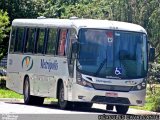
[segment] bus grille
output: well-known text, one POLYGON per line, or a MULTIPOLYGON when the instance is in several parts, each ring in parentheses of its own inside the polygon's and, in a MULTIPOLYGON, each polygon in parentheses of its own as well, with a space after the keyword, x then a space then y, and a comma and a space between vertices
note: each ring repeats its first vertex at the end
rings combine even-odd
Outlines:
POLYGON ((99 90, 113 91, 118 91, 125 92, 129 92, 132 88, 132 86, 122 86, 110 85, 96 84, 92 84, 94 88, 94 89, 99 90))
POLYGON ((92 102, 96 103, 100 103, 107 104, 107 103, 112 104, 121 104, 130 105, 130 102, 128 98, 118 97, 112 97, 98 96, 94 96, 92 100, 92 102))

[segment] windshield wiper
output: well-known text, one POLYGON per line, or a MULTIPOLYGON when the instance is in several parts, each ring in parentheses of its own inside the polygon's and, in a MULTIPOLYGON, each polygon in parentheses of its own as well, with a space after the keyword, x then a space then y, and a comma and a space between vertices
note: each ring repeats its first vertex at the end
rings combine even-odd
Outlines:
POLYGON ((95 76, 97 76, 107 61, 107 58, 105 58, 102 62, 99 67, 95 73, 95 76))

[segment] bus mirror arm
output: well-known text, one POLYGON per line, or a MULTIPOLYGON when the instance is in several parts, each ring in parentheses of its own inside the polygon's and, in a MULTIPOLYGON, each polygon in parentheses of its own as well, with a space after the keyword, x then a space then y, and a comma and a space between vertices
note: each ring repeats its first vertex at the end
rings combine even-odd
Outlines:
POLYGON ((155 48, 150 48, 149 53, 149 60, 150 62, 154 62, 155 56, 155 48))
POLYGON ((74 54, 78 53, 79 49, 79 43, 78 42, 74 42, 73 44, 72 42, 72 51, 74 54))

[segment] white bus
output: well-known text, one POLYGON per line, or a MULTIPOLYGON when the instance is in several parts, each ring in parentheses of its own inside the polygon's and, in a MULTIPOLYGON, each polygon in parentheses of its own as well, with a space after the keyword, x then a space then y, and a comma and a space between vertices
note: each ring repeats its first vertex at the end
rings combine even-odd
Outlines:
POLYGON ((13 19, 8 52, 7 71, 8 80, 7 81, 7 87, 12 90, 24 95, 24 104, 43 104, 44 98, 56 98, 61 109, 65 109, 69 108, 74 104, 78 107, 91 107, 93 103, 107 104, 106 109, 109 110, 113 110, 113 106, 115 106, 118 113, 125 114, 128 110, 129 106, 135 105, 139 106, 143 106, 145 102, 146 88, 146 80, 148 68, 148 55, 147 34, 144 28, 138 25, 129 23, 105 20, 85 19, 57 19, 46 18, 42 19, 13 19))

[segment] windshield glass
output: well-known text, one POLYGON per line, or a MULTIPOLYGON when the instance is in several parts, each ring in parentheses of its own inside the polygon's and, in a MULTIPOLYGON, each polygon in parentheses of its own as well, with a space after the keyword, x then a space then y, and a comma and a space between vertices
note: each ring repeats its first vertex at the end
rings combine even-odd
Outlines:
POLYGON ((77 64, 78 70, 80 70, 82 73, 98 77, 107 78, 121 78, 125 79, 141 78, 146 76, 147 70, 147 57, 146 34, 142 33, 135 32, 119 31, 108 30, 90 29, 80 29, 79 33, 79 37, 80 49, 78 55, 78 60, 77 64))

